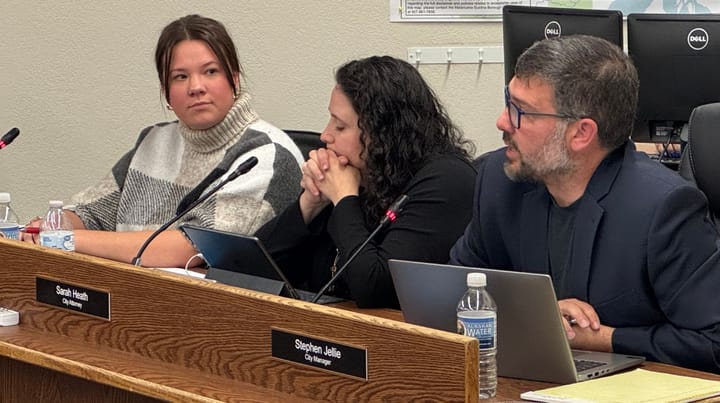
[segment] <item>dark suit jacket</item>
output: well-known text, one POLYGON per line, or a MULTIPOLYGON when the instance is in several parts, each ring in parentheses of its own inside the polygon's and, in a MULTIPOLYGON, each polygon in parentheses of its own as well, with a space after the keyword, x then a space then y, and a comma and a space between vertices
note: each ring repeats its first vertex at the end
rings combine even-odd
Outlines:
MULTIPOLYGON (((612 152, 599 166, 590 181, 578 207, 568 272, 573 297, 586 301, 596 309, 602 323, 615 328, 612 343, 615 352, 644 355, 647 359, 720 373, 720 237, 708 217, 706 198, 702 193, 675 173, 635 151, 634 145, 629 141, 626 146, 612 152)), ((544 184, 514 183, 503 174, 504 148, 487 155, 481 165, 476 185, 473 217, 464 234, 451 250, 451 264, 508 269, 549 274, 548 241, 548 214, 551 198, 544 184)))

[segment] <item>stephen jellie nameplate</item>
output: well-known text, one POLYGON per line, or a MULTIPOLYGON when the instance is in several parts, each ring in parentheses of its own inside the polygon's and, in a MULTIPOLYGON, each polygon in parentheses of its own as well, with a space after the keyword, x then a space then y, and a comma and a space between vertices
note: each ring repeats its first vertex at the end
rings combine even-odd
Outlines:
POLYGON ((278 329, 272 328, 272 356, 278 358, 323 369, 329 371, 343 374, 367 380, 367 350, 365 349, 310 337, 278 329))

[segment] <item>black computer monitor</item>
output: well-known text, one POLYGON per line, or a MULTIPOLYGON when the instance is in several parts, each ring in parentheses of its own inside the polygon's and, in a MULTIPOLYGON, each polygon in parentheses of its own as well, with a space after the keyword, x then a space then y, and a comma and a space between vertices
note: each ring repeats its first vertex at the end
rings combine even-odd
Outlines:
POLYGON ((514 73, 514 69, 517 58, 536 41, 552 37, 576 34, 585 34, 603 38, 622 47, 623 41, 622 29, 623 23, 622 12, 614 10, 594 10, 559 8, 520 6, 503 6, 503 38, 505 77, 506 84, 510 81, 514 73))
POLYGON ((694 107, 708 103, 720 101, 720 21, 720 15, 656 14, 630 14, 627 20, 628 52, 638 71, 640 83, 638 109, 632 138, 636 141, 669 142, 680 142, 683 130, 694 107))

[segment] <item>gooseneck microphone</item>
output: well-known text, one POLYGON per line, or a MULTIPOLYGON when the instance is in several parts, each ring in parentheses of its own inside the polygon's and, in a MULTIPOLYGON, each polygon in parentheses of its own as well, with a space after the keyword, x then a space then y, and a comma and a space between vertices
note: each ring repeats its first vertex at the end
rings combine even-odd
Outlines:
POLYGON ((214 187, 197 199, 181 212, 177 214, 170 220, 153 232, 145 241, 139 249, 136 255, 132 260, 132 264, 139 266, 141 265, 141 256, 149 245, 160 233, 164 231, 181 218, 218 191, 228 183, 251 170, 258 162, 258 160, 254 155, 242 163, 226 178, 214 187))
POLYGON ((399 196, 387 210, 377 226, 367 238, 355 250, 348 259, 335 273, 330 279, 318 292, 311 302, 316 303, 321 297, 335 282, 349 265, 357 256, 367 244, 382 229, 388 224, 395 221, 397 217, 402 210, 403 205, 407 202, 409 197, 404 194, 399 196))
POLYGON ((13 128, 0 138, 0 149, 2 149, 9 145, 19 134, 19 129, 15 127, 16 128, 13 128))

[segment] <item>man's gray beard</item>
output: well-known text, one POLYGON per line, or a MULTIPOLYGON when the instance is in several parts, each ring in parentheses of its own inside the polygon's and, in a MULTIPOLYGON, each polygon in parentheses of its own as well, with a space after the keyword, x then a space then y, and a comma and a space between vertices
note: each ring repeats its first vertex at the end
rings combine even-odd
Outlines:
POLYGON ((537 183, 541 181, 532 175, 532 169, 525 164, 523 160, 520 163, 520 167, 517 169, 513 169, 509 160, 504 161, 504 170, 505 174, 512 182, 517 182, 537 183))
MULTIPOLYGON (((504 171, 506 175, 511 181, 520 182, 540 183, 545 178, 556 175, 566 175, 575 171, 575 166, 570 157, 569 151, 564 142, 564 135, 568 124, 566 123, 556 125, 552 135, 547 138, 542 148, 538 154, 541 158, 535 158, 529 164, 521 153, 520 165, 516 170, 511 167, 510 161, 505 160, 504 167, 504 171)), ((514 148, 514 143, 511 139, 510 142, 514 148)))

